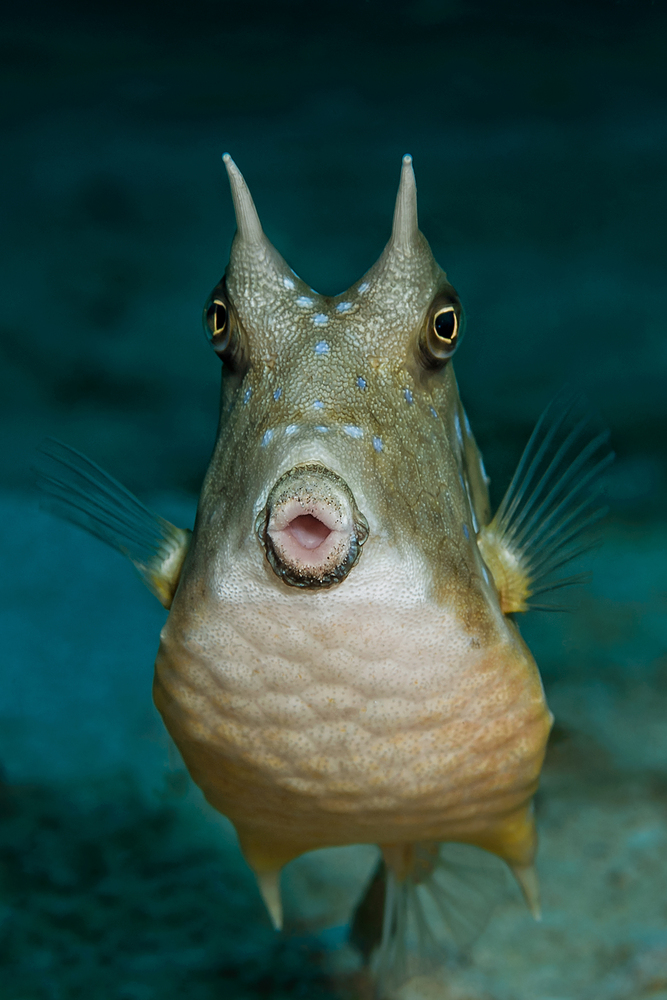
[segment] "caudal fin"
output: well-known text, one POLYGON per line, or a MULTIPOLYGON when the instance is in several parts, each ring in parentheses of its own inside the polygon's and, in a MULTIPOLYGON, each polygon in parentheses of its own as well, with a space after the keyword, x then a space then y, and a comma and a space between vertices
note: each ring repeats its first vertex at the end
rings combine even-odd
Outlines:
MULTIPOLYGON (((470 845, 423 843, 383 849, 385 863, 384 874, 386 885, 380 943, 371 959, 371 967, 381 1000, 389 1000, 413 977, 433 975, 454 959, 459 952, 469 946, 481 932, 508 885, 507 869, 497 857, 470 845)), ((369 890, 377 895, 378 869, 369 890)), ((359 921, 355 919, 355 932, 358 940, 360 932, 359 921)), ((365 899, 360 905, 358 913, 364 913, 365 899)))
POLYGON ((37 484, 42 494, 42 507, 82 528, 118 550, 132 562, 146 585, 165 607, 170 608, 192 532, 177 527, 145 507, 133 494, 84 455, 65 444, 49 439, 40 448, 42 459, 37 470, 37 484))

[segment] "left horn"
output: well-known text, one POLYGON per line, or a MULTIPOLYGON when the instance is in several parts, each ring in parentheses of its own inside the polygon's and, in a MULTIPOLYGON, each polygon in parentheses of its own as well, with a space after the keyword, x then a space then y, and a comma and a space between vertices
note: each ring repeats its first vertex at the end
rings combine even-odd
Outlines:
POLYGON ((418 224, 416 184, 411 155, 407 154, 402 159, 402 167, 393 220, 392 233, 390 243, 394 248, 407 253, 417 244, 419 231, 418 224))
POLYGON ((244 178, 229 154, 224 153, 223 160, 228 175, 236 217, 237 229, 232 245, 227 273, 228 288, 233 294, 238 309, 243 298, 248 296, 253 288, 262 287, 264 300, 269 294, 269 287, 281 294, 285 293, 284 279, 291 280, 292 272, 280 254, 273 246, 263 231, 256 208, 244 178))
POLYGON ((230 155, 226 152, 222 158, 228 175, 235 212, 238 235, 241 242, 247 245, 258 245, 267 241, 261 225, 257 211, 244 178, 230 155))

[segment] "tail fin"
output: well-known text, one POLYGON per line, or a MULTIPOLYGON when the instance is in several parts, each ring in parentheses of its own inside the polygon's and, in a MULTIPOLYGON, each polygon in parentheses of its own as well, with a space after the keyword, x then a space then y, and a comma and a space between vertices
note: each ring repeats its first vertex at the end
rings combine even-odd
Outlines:
POLYGON ((42 494, 42 507, 84 529, 119 551, 131 561, 147 586, 166 608, 170 608, 192 532, 177 527, 146 508, 133 494, 89 459, 74 449, 50 438, 39 449, 44 457, 37 471, 37 484, 42 494))
POLYGON ((386 885, 381 941, 371 960, 371 968, 378 985, 378 994, 383 1000, 394 997, 405 983, 417 976, 432 975, 448 964, 480 934, 508 884, 507 868, 500 859, 478 848, 463 844, 421 843, 383 849, 386 866, 386 885), (397 851, 402 851, 403 857, 397 862, 397 851))

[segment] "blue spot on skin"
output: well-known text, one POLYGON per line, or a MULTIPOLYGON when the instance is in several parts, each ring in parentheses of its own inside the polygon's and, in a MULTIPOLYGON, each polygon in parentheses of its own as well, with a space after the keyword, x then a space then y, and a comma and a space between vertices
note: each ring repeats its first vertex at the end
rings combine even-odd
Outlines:
POLYGON ((435 408, 431 406, 430 409, 430 411, 433 416, 433 417, 437 418, 438 416, 437 412, 435 408))
POLYGON ((367 385, 366 381, 363 377, 359 376, 356 383, 359 388, 361 389, 365 389, 367 385))
POLYGON ((320 410, 324 408, 324 403, 318 400, 317 400, 313 403, 313 407, 318 410, 320 410))
POLYGON ((283 283, 284 287, 291 290, 295 290, 295 283, 292 279, 288 277, 283 277, 283 283))
POLYGON ((244 394, 243 400, 244 404, 248 403, 252 395, 252 387, 248 387, 250 388, 247 388, 244 394))
POLYGON ((314 316, 313 320, 315 325, 322 326, 328 324, 328 316, 321 313, 319 313, 314 316))
POLYGON ((329 428, 327 426, 321 425, 316 425, 314 429, 320 433, 327 433, 329 428))
POLYGON ((297 305, 304 307, 313 306, 313 299, 309 297, 305 296, 299 296, 296 301, 297 305))
POLYGON ((469 540, 469 532, 468 528, 466 524, 463 524, 463 532, 466 539, 469 540))
POLYGON ((348 311, 352 308, 352 303, 345 301, 339 303, 336 307, 337 312, 344 313, 348 311))
POLYGON ((362 294, 367 291, 369 287, 370 287, 368 282, 362 282, 358 287, 358 292, 362 294))
POLYGON ((406 400, 408 404, 412 404, 413 402, 413 397, 412 393, 409 388, 404 390, 404 395, 406 400))
POLYGON ((293 424, 290 425, 288 425, 285 429, 285 434, 286 436, 290 436, 294 434, 297 430, 299 425, 293 424))
POLYGON ((465 410, 463 414, 464 418, 464 422, 466 430, 469 436, 472 434, 471 427, 466 413, 465 410))
POLYGON ((378 453, 383 451, 383 443, 380 437, 374 435, 373 440, 373 446, 378 453))
POLYGON ((269 444, 272 439, 274 435, 274 431, 272 429, 268 429, 265 433, 262 439, 261 446, 265 447, 269 444))
POLYGON ((278 388, 274 391, 273 396, 274 400, 277 401, 279 400, 282 394, 282 389, 278 388))
POLYGON ((330 349, 329 344, 323 340, 318 342, 315 346, 314 350, 316 355, 323 355, 328 354, 330 349))
POLYGON ((463 438, 461 424, 460 419, 458 413, 456 413, 454 418, 456 434, 458 441, 460 447, 463 447, 463 438))
POLYGON ((363 429, 355 425, 344 425, 343 428, 344 432, 349 436, 356 439, 359 439, 363 437, 363 429))

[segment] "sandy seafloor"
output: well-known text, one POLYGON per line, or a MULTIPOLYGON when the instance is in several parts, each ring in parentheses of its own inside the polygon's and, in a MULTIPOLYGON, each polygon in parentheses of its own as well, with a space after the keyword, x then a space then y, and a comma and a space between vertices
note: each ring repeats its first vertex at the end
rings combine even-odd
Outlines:
POLYGON ((51 20, 46 5, 26 4, 5 22, 2 187, 0 414, 4 459, 0 498, 1 601, 0 1000, 250 1000, 282 997, 367 999, 370 987, 345 936, 350 909, 377 856, 373 847, 314 853, 289 867, 285 880, 289 932, 274 936, 229 824, 210 810, 187 777, 151 703, 152 664, 164 613, 118 554, 38 510, 29 472, 39 440, 50 433, 90 454, 168 518, 189 525, 215 431, 218 365, 199 331, 200 306, 225 265, 234 223, 218 156, 228 147, 248 177, 268 233, 297 271, 322 292, 338 292, 371 265, 387 237, 401 153, 414 153, 423 229, 464 300, 470 322, 456 365, 462 393, 499 497, 537 415, 564 381, 583 387, 610 426, 619 461, 607 487, 610 507, 588 585, 571 593, 567 614, 531 614, 521 626, 540 666, 556 723, 537 800, 544 918, 535 925, 511 884, 476 945, 438 981, 413 985, 404 997, 460 1000, 662 1000, 667 997, 667 657, 666 392, 667 24, 659 4, 546 3, 537 17, 529 4, 406 3, 341 5, 347 43, 342 55, 321 11, 291 2, 283 20, 259 3, 260 24, 231 5, 194 4, 190 22, 168 7, 160 20, 147 0, 108 22, 72 2, 51 20))

